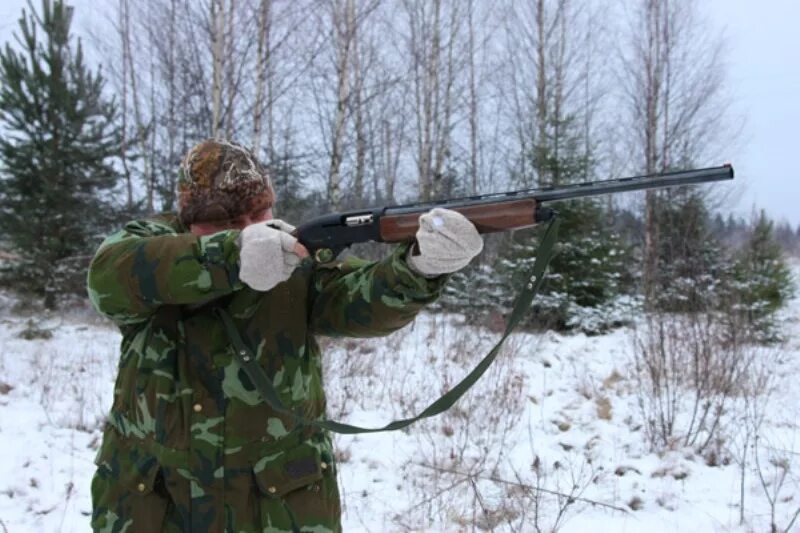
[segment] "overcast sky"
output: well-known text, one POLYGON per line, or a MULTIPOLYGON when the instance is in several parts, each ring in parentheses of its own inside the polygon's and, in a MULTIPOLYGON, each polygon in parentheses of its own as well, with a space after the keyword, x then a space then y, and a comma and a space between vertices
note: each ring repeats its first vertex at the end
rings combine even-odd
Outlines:
MULTIPOLYGON (((743 190, 735 205, 729 206, 737 213, 747 215, 755 208, 765 208, 770 216, 778 220, 787 220, 795 227, 800 225, 800 210, 797 206, 800 195, 800 173, 795 155, 800 156, 800 62, 800 0, 706 0, 713 23, 726 32, 729 51, 729 79, 735 102, 735 112, 745 117, 745 126, 740 144, 732 148, 725 161, 710 161, 708 167, 731 161, 743 190)), ((0 0, 0 43, 10 38, 25 0, 0 0)), ((77 29, 81 34, 90 24, 87 7, 103 0, 72 0, 77 9, 77 29)), ((41 0, 33 0, 38 9, 41 0)))
POLYGON ((741 146, 729 156, 738 174, 746 183, 746 188, 737 208, 739 212, 749 213, 753 206, 765 208, 774 219, 786 219, 796 227, 800 222, 800 173, 795 155, 800 155, 800 31, 797 24, 800 19, 800 0, 710 0, 711 13, 715 22, 725 28, 729 45, 730 70, 729 75, 738 110, 747 116, 741 146))

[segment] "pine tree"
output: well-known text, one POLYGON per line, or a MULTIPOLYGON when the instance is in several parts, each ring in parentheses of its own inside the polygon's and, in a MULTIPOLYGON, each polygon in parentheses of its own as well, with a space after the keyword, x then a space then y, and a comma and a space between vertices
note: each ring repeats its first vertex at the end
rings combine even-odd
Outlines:
POLYGON ((8 42, 0 54, 0 123, 7 133, 0 140, 0 230, 23 260, 11 271, 13 281, 46 296, 45 303, 51 308, 55 302, 56 279, 66 259, 88 255, 99 225, 109 214, 109 204, 99 195, 115 185, 116 175, 110 161, 118 152, 118 135, 114 125, 115 105, 103 96, 104 79, 100 72, 92 73, 85 64, 80 39, 75 47, 71 46, 70 28, 73 11, 60 0, 42 0, 41 13, 36 13, 29 0, 28 11, 23 9, 16 38, 21 47, 18 52, 8 42))

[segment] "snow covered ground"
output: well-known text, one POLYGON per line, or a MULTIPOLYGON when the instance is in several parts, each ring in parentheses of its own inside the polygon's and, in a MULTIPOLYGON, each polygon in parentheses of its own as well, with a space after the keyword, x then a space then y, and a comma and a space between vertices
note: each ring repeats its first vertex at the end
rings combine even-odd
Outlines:
MULTIPOLYGON (((800 364, 800 298, 786 312, 788 343, 772 354, 775 391, 760 402, 766 414, 758 447, 759 467, 750 459, 743 470, 739 461, 745 416, 731 407, 726 437, 713 461, 677 445, 664 454, 651 453, 645 438, 632 370, 632 331, 623 328, 599 337, 519 334, 510 338, 505 352, 472 391, 447 413, 400 432, 336 438, 345 511, 344 531, 516 531, 609 532, 768 531, 772 520, 783 531, 800 507, 800 392, 796 378, 800 364), (740 526, 740 504, 744 500, 744 521, 740 526)), ((119 338, 116 330, 84 309, 36 323, 52 332, 50 339, 25 340, 18 335, 27 328, 27 314, 13 310, 14 301, 0 296, 0 532, 80 532, 89 531, 89 487, 104 414, 110 405, 119 338)), ((417 412, 462 377, 497 340, 499 333, 463 325, 461 317, 427 314, 405 330, 385 339, 326 342, 330 417, 375 427, 417 412)))

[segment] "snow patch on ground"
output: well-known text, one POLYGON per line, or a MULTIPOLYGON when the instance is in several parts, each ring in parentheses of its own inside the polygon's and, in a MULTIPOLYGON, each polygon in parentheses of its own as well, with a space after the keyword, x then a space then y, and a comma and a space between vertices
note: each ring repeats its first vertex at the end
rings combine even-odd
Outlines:
MULTIPOLYGON (((776 523, 785 528, 800 507, 800 449, 797 430, 800 393, 796 383, 800 354, 800 299, 795 299, 782 315, 788 332, 775 371, 778 386, 769 399, 761 455, 763 485, 753 464, 746 466, 742 493, 742 469, 733 459, 712 467, 690 450, 677 448, 661 455, 650 452, 643 434, 640 410, 630 372, 633 342, 631 329, 619 329, 604 335, 515 334, 483 379, 451 411, 398 432, 336 437, 340 482, 345 506, 344 531, 466 531, 476 523, 480 529, 502 531, 558 528, 563 532, 605 531, 614 532, 768 531, 772 513, 766 493, 774 494, 776 523), (745 521, 739 524, 741 494, 745 502, 745 521)), ((9 296, 0 294, 0 458, 0 530, 13 532, 44 531, 81 532, 89 530, 90 484, 104 416, 110 405, 120 335, 110 324, 79 314, 36 322, 53 337, 26 340, 18 336, 29 327, 26 315, 16 312, 9 296)), ((500 333, 466 325, 462 316, 425 314, 409 327, 385 339, 325 341, 330 417, 366 426, 378 426, 417 413, 464 376, 496 342, 500 333)), ((724 444, 735 450, 735 438, 724 444)))

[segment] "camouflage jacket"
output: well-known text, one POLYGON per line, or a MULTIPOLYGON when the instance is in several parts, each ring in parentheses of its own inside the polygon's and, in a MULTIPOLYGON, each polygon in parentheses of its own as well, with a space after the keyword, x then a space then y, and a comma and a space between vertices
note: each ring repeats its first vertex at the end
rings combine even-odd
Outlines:
POLYGON ((221 306, 231 315, 244 341, 252 348, 285 405, 309 420, 325 416, 321 356, 316 335, 361 337, 385 335, 409 323, 421 308, 439 295, 444 279, 427 279, 410 271, 403 259, 407 246, 401 246, 379 263, 351 260, 319 266, 305 259, 289 279, 267 292, 254 291, 238 281, 238 231, 230 230, 199 238, 187 232, 173 216, 132 222, 103 242, 90 266, 87 289, 95 309, 118 324, 123 336, 113 404, 96 462, 98 467, 92 483, 93 512, 92 525, 95 531, 263 531, 339 531, 340 505, 330 436, 309 427, 296 427, 291 420, 272 411, 263 401, 238 364, 223 326, 213 310, 221 306))

